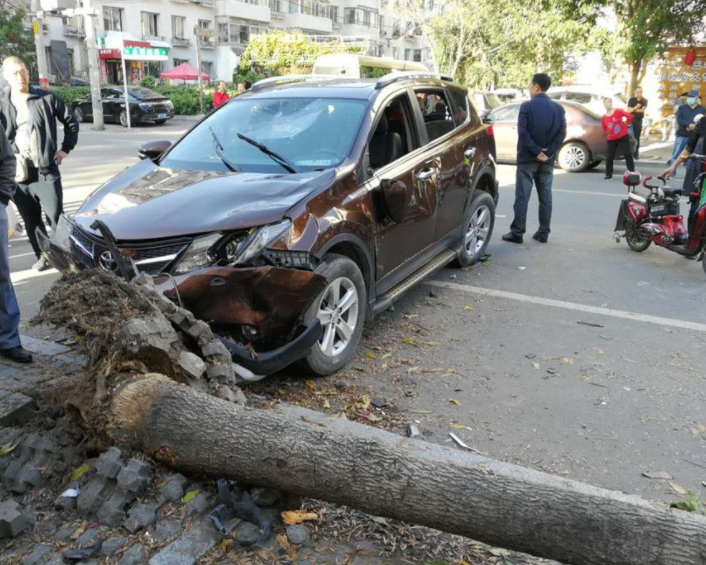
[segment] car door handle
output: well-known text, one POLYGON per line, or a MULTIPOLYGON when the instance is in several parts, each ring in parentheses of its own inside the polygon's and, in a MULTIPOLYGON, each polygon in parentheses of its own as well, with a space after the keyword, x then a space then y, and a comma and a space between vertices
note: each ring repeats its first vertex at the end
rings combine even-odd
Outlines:
POLYGON ((436 174, 436 170, 432 168, 427 168, 416 174, 416 179, 422 182, 425 182, 433 179, 436 174))
POLYGON ((468 148, 464 153, 464 157, 468 160, 473 159, 478 149, 474 148, 468 148))

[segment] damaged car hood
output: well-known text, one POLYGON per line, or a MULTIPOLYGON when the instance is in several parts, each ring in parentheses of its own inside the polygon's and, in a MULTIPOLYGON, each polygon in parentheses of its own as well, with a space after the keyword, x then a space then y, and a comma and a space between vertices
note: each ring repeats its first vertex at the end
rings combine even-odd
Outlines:
POLYGON ((311 193, 331 185, 335 176, 334 169, 297 174, 270 174, 167 169, 145 160, 123 171, 91 195, 76 214, 75 221, 88 232, 98 233, 88 227, 97 219, 106 223, 117 240, 145 240, 221 231, 237 230, 276 222, 282 219, 287 210, 311 193))

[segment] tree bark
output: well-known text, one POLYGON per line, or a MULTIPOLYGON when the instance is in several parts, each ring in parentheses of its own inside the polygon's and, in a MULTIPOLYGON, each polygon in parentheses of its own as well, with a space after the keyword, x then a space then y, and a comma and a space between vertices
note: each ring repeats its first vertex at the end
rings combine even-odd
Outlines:
POLYGON ((636 88, 638 84, 638 78, 639 78, 642 66, 642 59, 632 61, 630 68, 630 81, 628 87, 628 98, 633 97, 636 88))
POLYGON ((298 408, 265 410, 243 407, 211 397, 157 375, 147 375, 117 388, 112 401, 113 436, 136 441, 146 453, 180 470, 200 476, 221 477, 269 487, 350 506, 372 514, 394 518, 464 536, 494 545, 576 565, 703 565, 706 561, 706 517, 669 509, 666 505, 560 478, 452 448, 410 439, 363 425, 298 408))

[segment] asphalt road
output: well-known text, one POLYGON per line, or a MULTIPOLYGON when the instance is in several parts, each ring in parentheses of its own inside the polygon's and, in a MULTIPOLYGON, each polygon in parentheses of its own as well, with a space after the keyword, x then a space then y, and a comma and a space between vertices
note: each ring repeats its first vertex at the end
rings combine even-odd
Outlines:
MULTIPOLYGON (((609 488, 666 500, 678 499, 681 488, 706 495, 706 299, 706 275, 699 264, 657 248, 638 255, 611 238, 619 203, 625 190, 619 180, 603 181, 602 167, 593 172, 573 175, 558 172, 555 178, 553 232, 547 246, 528 239, 522 247, 502 242, 499 236, 508 230, 512 215, 514 166, 500 166, 501 196, 489 261, 468 271, 445 269, 409 293, 394 309, 378 318, 367 330, 351 373, 416 421, 427 439, 445 443, 449 430, 487 455, 609 488), (674 483, 643 478, 643 472, 667 471, 674 483)), ((110 125, 103 134, 83 128, 79 145, 63 166, 66 208, 71 213, 88 194, 115 173, 137 161, 136 148, 141 141, 178 138, 192 123, 175 120, 167 125, 140 127, 131 132, 110 125)), ((25 321, 37 312, 41 298, 57 277, 55 270, 38 274, 29 270, 34 259, 26 239, 12 241, 10 251, 12 273, 25 321)), ((529 229, 536 227, 536 201, 532 198, 529 229)), ((657 163, 639 166, 642 171, 655 174, 662 168, 657 163)))

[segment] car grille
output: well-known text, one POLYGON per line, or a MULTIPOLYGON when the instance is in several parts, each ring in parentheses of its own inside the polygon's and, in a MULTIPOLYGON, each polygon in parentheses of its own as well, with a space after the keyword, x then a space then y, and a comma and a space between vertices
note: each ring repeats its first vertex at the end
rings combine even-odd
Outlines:
MULTIPOLYGON (((121 251, 128 250, 132 251, 131 257, 139 271, 152 275, 156 275, 163 272, 169 272, 177 257, 189 244, 191 240, 187 238, 180 238, 171 240, 151 242, 147 244, 143 242, 135 243, 126 242, 118 246, 121 251)), ((108 271, 113 271, 117 269, 117 265, 105 253, 109 251, 103 239, 88 233, 75 224, 71 231, 71 254, 86 267, 98 267, 108 271)))

